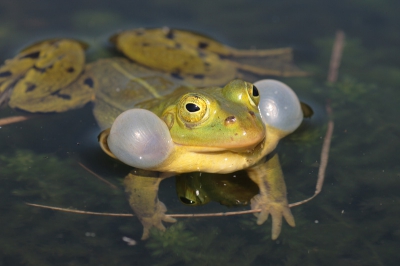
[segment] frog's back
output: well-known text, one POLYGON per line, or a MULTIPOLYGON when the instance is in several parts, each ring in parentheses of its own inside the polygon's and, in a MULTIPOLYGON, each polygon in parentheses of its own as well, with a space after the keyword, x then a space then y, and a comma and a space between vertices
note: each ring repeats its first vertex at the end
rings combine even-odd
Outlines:
POLYGON ((110 127, 115 118, 123 111, 134 108, 137 104, 154 99, 159 98, 174 91, 179 87, 185 86, 184 81, 173 77, 169 74, 143 67, 128 60, 123 58, 114 58, 110 59, 103 59, 90 64, 88 66, 85 74, 90 76, 93 87, 95 91, 95 101, 94 114, 101 128, 105 128, 110 127))

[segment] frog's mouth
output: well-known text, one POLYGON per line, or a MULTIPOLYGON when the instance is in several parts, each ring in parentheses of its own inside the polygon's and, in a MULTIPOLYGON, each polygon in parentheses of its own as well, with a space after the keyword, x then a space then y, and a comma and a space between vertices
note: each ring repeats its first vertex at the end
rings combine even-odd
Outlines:
POLYGON ((174 142, 175 146, 185 147, 186 150, 190 152, 199 153, 216 153, 227 152, 227 151, 235 153, 252 153, 256 150, 262 148, 265 138, 264 136, 261 140, 255 139, 257 140, 250 143, 242 143, 235 145, 212 146, 190 146, 174 142))
POLYGON ((218 121, 205 127, 208 130, 197 131, 199 132, 189 130, 181 134, 174 134, 173 140, 175 145, 184 146, 188 151, 199 152, 218 152, 229 151, 237 153, 251 153, 259 144, 265 140, 266 136, 266 130, 265 126, 259 118, 253 112, 249 111, 247 119, 236 120, 234 116, 228 116, 226 119, 222 119, 223 122, 218 121), (231 121, 233 117, 233 122, 231 121))

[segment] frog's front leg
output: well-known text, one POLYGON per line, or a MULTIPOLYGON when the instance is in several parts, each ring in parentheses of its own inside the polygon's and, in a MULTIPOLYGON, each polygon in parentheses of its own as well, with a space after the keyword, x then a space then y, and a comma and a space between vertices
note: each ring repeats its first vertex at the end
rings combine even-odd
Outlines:
POLYGON ((282 216, 284 217, 289 225, 293 227, 295 226, 294 218, 288 205, 286 187, 283 176, 278 157, 278 156, 275 152, 267 156, 267 158, 247 170, 249 176, 259 187, 260 193, 251 199, 251 209, 261 209, 261 213, 256 213, 255 216, 258 217, 257 224, 260 225, 268 219, 270 213, 272 217, 272 238, 273 240, 277 239, 281 231, 282 223, 282 216))
POLYGON ((160 182, 167 176, 158 177, 156 172, 140 170, 132 170, 125 178, 124 183, 126 191, 128 195, 130 205, 135 213, 138 217, 143 226, 143 231, 142 240, 149 238, 149 230, 153 227, 165 232, 165 228, 162 221, 169 222, 176 222, 176 219, 168 216, 164 213, 168 210, 163 203, 158 198, 158 190, 160 182))

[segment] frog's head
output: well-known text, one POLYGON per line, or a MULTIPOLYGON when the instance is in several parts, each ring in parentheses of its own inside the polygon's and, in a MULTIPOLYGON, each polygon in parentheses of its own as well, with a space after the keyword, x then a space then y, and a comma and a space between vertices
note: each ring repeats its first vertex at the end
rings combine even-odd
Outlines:
POLYGON ((223 88, 207 88, 190 91, 179 96, 177 100, 172 104, 165 108, 161 115, 161 119, 167 124, 172 138, 175 145, 184 146, 188 149, 204 152, 213 152, 229 150, 232 151, 252 151, 265 137, 265 126, 261 119, 258 109, 258 105, 260 97, 258 90, 253 84, 239 80, 234 80, 228 84, 223 88))
POLYGON ((271 80, 264 80, 253 84, 240 80, 234 80, 222 88, 205 88, 172 95, 164 99, 163 110, 158 110, 154 113, 144 109, 131 109, 118 116, 110 129, 103 131, 100 135, 100 143, 105 152, 127 164, 138 168, 162 171, 179 172, 203 171, 210 172, 231 172, 250 166, 275 148, 280 138, 295 130, 301 122, 302 114, 299 101, 293 91, 283 83, 271 80))

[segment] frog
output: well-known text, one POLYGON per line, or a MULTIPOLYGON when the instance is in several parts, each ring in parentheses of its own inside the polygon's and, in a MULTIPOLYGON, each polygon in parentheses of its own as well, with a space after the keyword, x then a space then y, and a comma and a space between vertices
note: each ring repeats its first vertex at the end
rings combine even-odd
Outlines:
POLYGON ((260 212, 255 214, 260 225, 272 216, 272 240, 280 235, 283 218, 291 227, 296 225, 288 205, 286 188, 278 157, 274 151, 280 139, 294 131, 301 123, 306 109, 291 89, 279 81, 268 79, 250 83, 248 74, 266 76, 303 76, 307 74, 291 65, 291 49, 255 50, 238 50, 222 44, 206 36, 188 31, 162 28, 158 29, 137 29, 124 31, 110 37, 116 48, 126 56, 101 59, 85 64, 86 44, 78 40, 61 38, 41 41, 26 48, 14 58, 6 61, 0 69, 0 103, 8 103, 10 107, 32 113, 63 112, 92 103, 94 116, 101 130, 98 138, 102 150, 111 157, 134 168, 123 180, 130 205, 143 226, 142 240, 147 239, 152 228, 165 230, 164 222, 172 223, 177 221, 166 214, 167 208, 158 198, 159 183, 166 178, 184 173, 197 172, 224 174, 244 170, 260 191, 251 200, 251 208, 260 212), (273 69, 260 67, 260 58, 282 58, 284 67, 273 69), (252 64, 241 63, 239 58, 251 58, 252 64))
POLYGON ((260 193, 251 199, 252 209, 261 209, 257 222, 262 225, 271 213, 273 221, 272 238, 276 239, 279 235, 283 218, 293 227, 295 223, 287 202, 285 185, 277 154, 271 157, 266 156, 274 151, 280 139, 296 128, 301 123, 303 116, 300 103, 296 97, 280 105, 279 98, 289 99, 284 94, 294 95, 293 91, 280 82, 272 80, 262 80, 254 84, 241 80, 233 80, 223 87, 209 87, 205 88, 181 87, 167 95, 136 104, 135 108, 124 112, 115 119, 111 127, 103 131, 99 137, 102 148, 108 155, 136 168, 124 180, 130 204, 144 227, 143 239, 147 239, 151 228, 155 227, 161 230, 166 230, 162 222, 176 222, 173 218, 166 215, 166 207, 157 197, 160 181, 173 175, 191 172, 229 173, 244 169, 252 181, 258 186, 260 193), (286 117, 274 117, 292 108, 290 115, 286 117))

